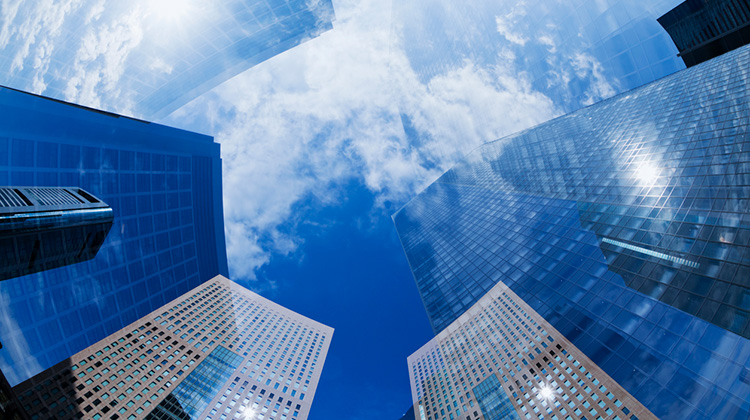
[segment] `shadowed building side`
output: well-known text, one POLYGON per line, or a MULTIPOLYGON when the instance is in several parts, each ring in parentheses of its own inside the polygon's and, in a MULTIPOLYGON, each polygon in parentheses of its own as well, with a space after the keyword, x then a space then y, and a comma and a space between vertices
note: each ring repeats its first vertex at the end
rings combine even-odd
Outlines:
MULTIPOLYGON (((10 386, 1 370, 0 373, 0 417, 4 420, 30 420, 30 418, 19 402, 15 393, 10 386)), ((2 349, 2 345, 0 343, 0 349, 2 349)))

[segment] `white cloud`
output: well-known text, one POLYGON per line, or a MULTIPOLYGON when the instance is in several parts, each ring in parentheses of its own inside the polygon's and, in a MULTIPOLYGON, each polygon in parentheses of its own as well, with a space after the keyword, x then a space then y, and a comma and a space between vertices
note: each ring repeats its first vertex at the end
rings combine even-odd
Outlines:
POLYGON ((586 90, 583 105, 590 105, 612 96, 616 93, 615 89, 603 73, 603 68, 600 62, 595 58, 589 54, 579 52, 571 57, 571 62, 577 76, 581 79, 589 81, 589 88, 586 90))
POLYGON ((42 0, 31 2, 4 0, 0 4, 0 16, 2 20, 0 28, 0 50, 5 48, 13 42, 13 52, 9 69, 13 72, 18 72, 26 69, 32 72, 30 78, 32 87, 35 92, 40 93, 46 88, 45 76, 49 71, 52 48, 56 40, 61 34, 61 29, 67 15, 81 6, 83 0, 42 0))
POLYGON ((540 35, 537 39, 537 40, 540 44, 545 46, 547 47, 547 51, 551 54, 555 54, 557 51, 557 47, 553 39, 550 35, 540 35))
POLYGON ((529 38, 523 35, 523 32, 516 28, 516 26, 519 21, 523 21, 527 14, 525 9, 526 5, 526 1, 520 1, 512 7, 512 8, 509 12, 502 16, 496 16, 495 20, 498 33, 510 42, 524 47, 529 38))
POLYGON ((143 25, 144 13, 138 6, 126 13, 113 22, 91 23, 82 38, 72 66, 72 73, 68 78, 65 94, 66 100, 100 108, 103 98, 118 98, 118 112, 129 113, 131 104, 127 98, 133 95, 131 91, 122 96, 120 80, 125 70, 125 63, 132 51, 138 47, 143 38, 143 25))
POLYGON ((5 375, 9 383, 15 384, 40 372, 42 368, 39 362, 31 354, 29 345, 25 337, 18 332, 21 330, 17 320, 17 314, 13 314, 8 304, 11 300, 7 294, 0 292, 0 339, 2 339, 4 357, 0 357, 0 369, 5 375), (5 360, 11 360, 16 363, 11 367, 5 360))
POLYGON ((166 122, 213 133, 222 146, 225 219, 231 277, 253 279, 255 271, 275 255, 294 252, 303 240, 296 235, 296 227, 303 222, 295 206, 302 202, 317 206, 334 206, 346 199, 342 184, 357 178, 376 194, 376 206, 389 201, 402 204, 453 164, 463 154, 485 142, 545 120, 560 113, 550 99, 532 90, 524 74, 511 65, 485 69, 466 61, 463 66, 424 85, 419 82, 397 41, 390 36, 390 8, 375 0, 335 2, 337 19, 334 30, 249 70, 173 114, 166 122), (399 112, 406 112, 421 137, 415 141, 405 135, 399 112))

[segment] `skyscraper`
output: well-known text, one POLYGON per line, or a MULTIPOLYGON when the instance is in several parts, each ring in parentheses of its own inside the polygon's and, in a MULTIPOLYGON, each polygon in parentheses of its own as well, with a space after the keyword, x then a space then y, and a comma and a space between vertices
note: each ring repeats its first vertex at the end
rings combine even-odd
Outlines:
POLYGON ((0 187, 0 259, 3 263, 0 267, 0 280, 4 280, 92 259, 97 253, 111 227, 114 218, 112 209, 105 203, 80 188, 39 187, 29 188, 22 187, 8 188, 0 187))
POLYGON ((0 333, 4 346, 0 353, 0 367, 12 386, 74 354, 138 319, 218 274, 228 275, 224 233, 219 145, 210 137, 82 107, 6 88, 0 88, 0 185, 79 188, 109 205, 114 213, 113 225, 95 258, 84 262, 0 282, 0 333))
POLYGON ((750 48, 744 47, 723 56, 477 149, 396 213, 393 217, 434 331, 441 332, 501 281, 607 374, 659 418, 746 418, 750 409, 750 289, 750 189, 748 143, 750 79, 750 48))
POLYGON ((455 415, 455 419, 475 419, 512 420, 526 418, 555 418, 568 420, 584 418, 599 418, 640 420, 655 419, 653 415, 516 295, 505 284, 499 283, 448 327, 408 358, 413 403, 422 420, 438 420, 455 415))
POLYGON ((307 419, 331 340, 333 329, 289 310, 262 297, 221 276, 220 275, 60 363, 15 387, 21 404, 32 416, 77 419, 81 415, 93 419, 107 418, 160 420, 165 419, 245 419, 302 420, 307 419))
POLYGON ((742 46, 750 43, 750 4, 742 0, 687 0, 682 3, 658 19, 659 22, 670 35, 678 48, 679 54, 686 66, 690 67, 742 46))
POLYGON ((0 40, 0 84, 63 100, 151 120, 161 118, 232 77, 266 60, 331 29, 335 17, 331 0, 229 0, 213 2, 193 1, 139 0, 128 2, 106 2, 82 1, 58 8, 44 4, 25 4, 7 10, 4 19, 8 26, 0 40), (54 14, 55 22, 44 21, 54 14))

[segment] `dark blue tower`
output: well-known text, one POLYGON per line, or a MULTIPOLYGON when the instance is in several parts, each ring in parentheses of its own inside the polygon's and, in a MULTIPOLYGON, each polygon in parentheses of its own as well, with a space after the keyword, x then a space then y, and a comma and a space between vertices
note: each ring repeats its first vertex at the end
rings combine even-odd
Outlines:
POLYGON ((210 137, 78 106, 6 88, 0 88, 0 185, 17 185, 31 187, 78 187, 110 205, 114 215, 114 222, 96 257, 91 260, 0 282, 0 334, 4 347, 0 352, 0 367, 13 385, 49 367, 143 316, 218 274, 228 275, 224 233, 219 145, 210 137))

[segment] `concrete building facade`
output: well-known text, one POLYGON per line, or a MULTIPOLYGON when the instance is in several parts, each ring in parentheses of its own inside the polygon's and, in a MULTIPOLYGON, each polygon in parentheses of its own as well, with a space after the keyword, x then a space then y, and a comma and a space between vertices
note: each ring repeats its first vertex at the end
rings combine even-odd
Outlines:
POLYGON ((96 419, 202 419, 303 420, 307 418, 331 339, 333 329, 276 304, 220 275, 139 320, 15 387, 20 402, 33 419, 75 419, 79 418, 96 419))
POLYGON ((412 396, 416 417, 421 420, 463 420, 540 419, 569 420, 582 418, 632 420, 656 419, 655 416, 506 286, 500 282, 474 305, 433 339, 408 358, 412 396))

